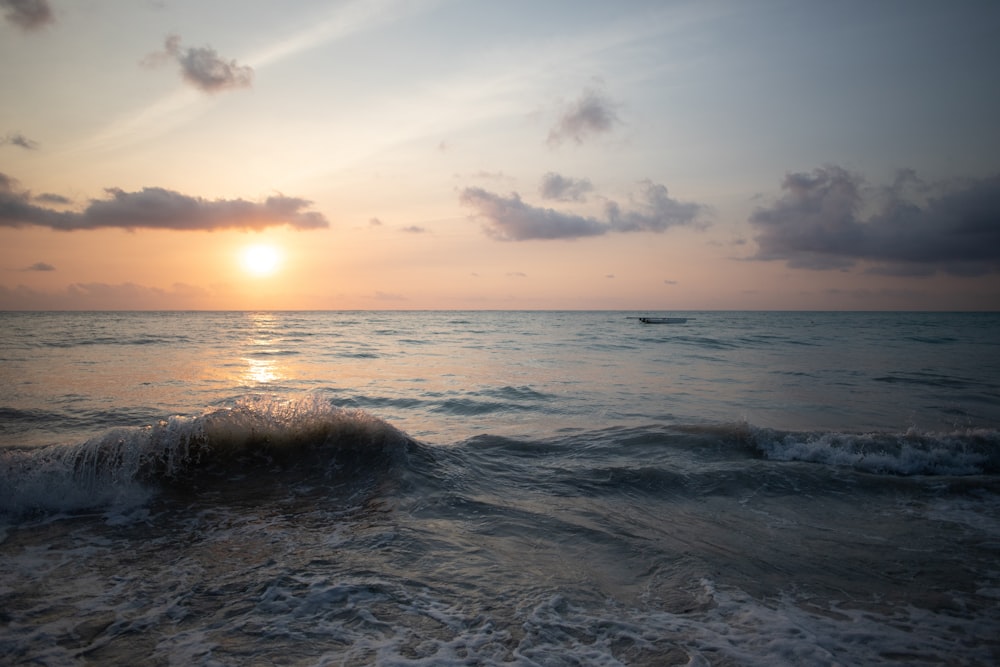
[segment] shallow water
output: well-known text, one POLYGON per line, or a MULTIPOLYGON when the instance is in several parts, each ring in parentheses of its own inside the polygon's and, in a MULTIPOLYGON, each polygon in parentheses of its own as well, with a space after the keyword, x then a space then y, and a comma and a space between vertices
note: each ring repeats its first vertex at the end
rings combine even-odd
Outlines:
POLYGON ((0 407, 0 662, 19 664, 482 664, 555 665, 994 664, 1000 656, 1000 533, 998 316, 991 314, 691 313, 685 325, 643 325, 621 313, 378 313, 2 313, 0 407))

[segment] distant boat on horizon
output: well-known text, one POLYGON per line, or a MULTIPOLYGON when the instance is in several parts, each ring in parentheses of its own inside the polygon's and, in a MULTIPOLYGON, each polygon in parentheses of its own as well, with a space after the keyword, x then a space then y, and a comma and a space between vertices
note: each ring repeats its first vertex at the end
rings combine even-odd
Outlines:
POLYGON ((645 324, 682 324, 687 322, 689 318, 683 317, 638 317, 639 321, 645 324))

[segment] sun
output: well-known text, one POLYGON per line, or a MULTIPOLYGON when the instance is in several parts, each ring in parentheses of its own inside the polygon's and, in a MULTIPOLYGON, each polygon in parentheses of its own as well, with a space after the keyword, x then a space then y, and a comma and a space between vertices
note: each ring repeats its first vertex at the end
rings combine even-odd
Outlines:
POLYGON ((281 254, 278 249, 270 245, 259 244, 245 248, 242 253, 241 258, 241 262, 244 269, 249 273, 255 276, 267 276, 272 274, 278 269, 281 259, 281 254))

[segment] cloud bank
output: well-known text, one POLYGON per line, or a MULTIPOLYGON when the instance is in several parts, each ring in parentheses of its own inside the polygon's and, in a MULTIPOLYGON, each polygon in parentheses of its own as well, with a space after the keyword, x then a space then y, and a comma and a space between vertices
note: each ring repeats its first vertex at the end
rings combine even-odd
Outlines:
POLYGON ((550 147, 557 147, 569 139, 579 144, 592 136, 608 132, 612 130, 615 123, 619 122, 614 109, 614 104, 605 96, 594 90, 586 90, 563 114, 549 133, 547 142, 550 147))
POLYGON ((30 192, 17 190, 15 180, 0 173, 0 227, 42 226, 61 231, 89 230, 103 228, 138 229, 211 230, 231 229, 258 230, 274 226, 287 225, 300 230, 326 228, 330 225, 321 213, 303 210, 312 204, 308 200, 280 195, 270 197, 259 203, 242 200, 208 200, 157 187, 145 188, 137 192, 126 192, 117 188, 106 189, 108 197, 100 200, 93 199, 82 212, 60 211, 33 204, 30 192))
POLYGON ((506 197, 477 187, 466 188, 460 195, 461 203, 476 210, 475 215, 485 221, 485 232, 497 240, 516 241, 539 239, 571 239, 603 235, 613 232, 662 232, 672 227, 694 223, 704 208, 701 204, 678 201, 669 197, 666 187, 647 180, 640 183, 640 192, 631 209, 624 210, 613 200, 605 204, 603 220, 526 204, 515 191, 506 197))
POLYGON ((5 9, 4 18, 10 23, 26 31, 37 30, 54 21, 55 17, 47 0, 0 0, 0 8, 5 9))
POLYGON ((229 89, 248 87, 252 85, 254 72, 251 67, 238 64, 236 60, 223 60, 215 50, 207 46, 203 47, 182 49, 180 45, 181 38, 177 35, 169 35, 164 41, 164 50, 150 54, 142 61, 145 66, 157 66, 170 61, 175 61, 180 65, 182 76, 186 81, 204 92, 213 93, 229 89))
POLYGON ((927 184, 908 169, 900 172, 891 187, 867 188, 862 177, 837 166, 826 166, 807 173, 789 173, 782 184, 783 195, 770 205, 756 209, 748 221, 757 229, 758 252, 752 259, 786 261, 790 267, 821 270, 851 268, 861 261, 874 263, 868 272, 886 275, 928 276, 938 272, 973 276, 1000 272, 1000 175, 951 183, 927 184))
POLYGON ((203 288, 182 283, 176 283, 166 289, 127 282, 118 284, 98 283, 74 283, 56 292, 43 292, 21 285, 11 288, 0 285, 0 309, 9 310, 165 310, 198 308, 207 306, 214 307, 211 294, 203 288))

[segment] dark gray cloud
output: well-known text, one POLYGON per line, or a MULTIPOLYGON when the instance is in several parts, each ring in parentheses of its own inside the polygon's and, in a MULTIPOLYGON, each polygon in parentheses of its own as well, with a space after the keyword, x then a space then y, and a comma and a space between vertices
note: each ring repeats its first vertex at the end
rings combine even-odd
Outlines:
POLYGON ((55 17, 47 0, 0 0, 0 7, 5 10, 4 17, 7 21, 26 31, 37 30, 54 21, 55 17))
POLYGON ((38 149, 38 143, 26 137, 21 132, 11 132, 4 137, 0 137, 0 145, 9 145, 16 146, 30 150, 38 149))
POLYGON ((693 223, 704 208, 700 204, 680 202, 669 197, 665 187, 648 181, 642 181, 639 199, 631 202, 635 208, 624 210, 615 202, 609 200, 605 206, 605 220, 531 205, 523 202, 517 192, 504 196, 478 188, 465 188, 460 197, 461 203, 475 209, 477 216, 485 220, 487 234, 499 240, 518 241, 533 239, 570 239, 602 235, 612 232, 664 231, 671 227, 693 223))
POLYGON ((535 207, 525 204, 516 192, 506 197, 489 192, 481 188, 467 188, 461 193, 460 202, 477 210, 479 216, 485 219, 487 225, 485 229, 489 235, 500 240, 557 239, 566 239, 602 235, 609 231, 608 225, 595 219, 556 211, 552 209, 535 207))
POLYGON ((251 67, 238 64, 236 60, 226 60, 220 57, 216 51, 208 46, 182 49, 180 45, 180 36, 170 34, 165 40, 163 51, 152 53, 143 60, 143 64, 149 66, 157 66, 166 62, 175 61, 180 65, 182 75, 185 80, 201 90, 211 93, 238 88, 252 86, 254 72, 251 67))
POLYGON ((419 234, 427 232, 426 228, 418 225, 409 225, 401 229, 402 232, 414 234, 419 234))
POLYGON ((548 172, 543 177, 540 187, 540 194, 542 198, 560 201, 584 201, 588 193, 593 191, 593 186, 589 179, 577 179, 565 177, 555 172, 548 172))
POLYGON ((615 123, 620 122, 614 110, 614 105, 608 97, 594 90, 586 90, 562 115, 555 126, 550 130, 547 141, 549 146, 557 146, 568 140, 573 140, 578 145, 591 136, 611 131, 615 123))
POLYGON ((632 203, 638 207, 623 211, 615 201, 609 201, 604 208, 612 230, 621 232, 648 231, 661 232, 671 227, 692 223, 704 209, 703 205, 691 202, 683 202, 670 198, 665 186, 647 180, 640 182, 640 198, 632 203))
POLYGON ((56 270, 54 266, 45 262, 36 262, 36 263, 22 270, 29 271, 50 272, 56 270))
POLYGON ((869 188, 862 177, 837 166, 826 166, 809 173, 789 173, 782 184, 783 195, 771 204, 757 209, 748 220, 759 232, 755 239, 759 248, 753 259, 786 261, 791 267, 815 269, 847 269, 862 261, 874 263, 868 272, 885 275, 926 276, 940 271, 955 275, 980 275, 1000 271, 1000 176, 934 184, 923 183, 912 170, 901 171, 891 186, 869 188))
POLYGON ((330 224, 321 213, 303 210, 312 204, 308 200, 280 195, 270 197, 258 203, 241 200, 208 200, 161 188, 145 188, 137 192, 126 192, 117 188, 107 189, 108 198, 92 200, 82 212, 59 211, 33 204, 31 194, 17 189, 15 181, 0 172, 0 227, 41 226, 63 231, 87 230, 99 228, 201 230, 234 229, 261 229, 273 226, 287 225, 299 229, 327 228, 330 224))

